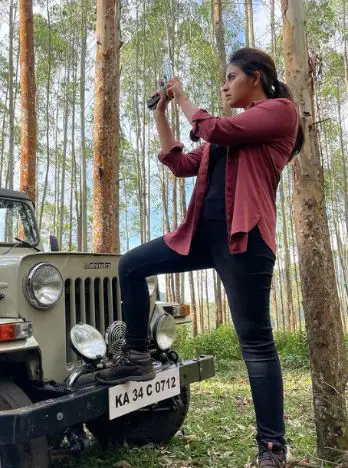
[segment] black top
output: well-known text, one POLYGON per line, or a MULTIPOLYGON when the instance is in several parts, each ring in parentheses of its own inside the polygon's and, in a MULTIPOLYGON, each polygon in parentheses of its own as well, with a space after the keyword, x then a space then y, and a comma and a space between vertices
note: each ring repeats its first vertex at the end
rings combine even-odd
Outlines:
POLYGON ((208 184, 204 202, 202 217, 203 219, 226 220, 225 205, 225 172, 228 148, 225 146, 215 144, 211 144, 210 151, 208 173, 208 184))

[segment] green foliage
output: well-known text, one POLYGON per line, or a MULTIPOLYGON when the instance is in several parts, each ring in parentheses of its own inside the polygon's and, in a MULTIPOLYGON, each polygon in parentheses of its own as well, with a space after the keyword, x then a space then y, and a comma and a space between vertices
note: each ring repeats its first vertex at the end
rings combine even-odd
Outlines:
POLYGON ((308 345, 307 334, 299 331, 295 333, 279 332, 275 333, 275 338, 279 355, 283 365, 293 368, 309 367, 308 345))
POLYGON ((175 348, 181 357, 186 358, 191 358, 203 354, 209 354, 213 355, 218 359, 226 360, 227 359, 241 359, 241 353, 239 345, 238 338, 234 329, 232 326, 225 325, 218 328, 209 333, 207 332, 201 335, 194 337, 189 336, 187 328, 184 326, 178 326, 177 331, 177 336, 175 348))
MULTIPOLYGON (((210 354, 215 356, 217 360, 229 360, 242 359, 241 352, 237 335, 233 326, 228 325, 224 325, 214 330, 195 337, 190 336, 187 327, 183 326, 178 326, 176 342, 174 346, 181 358, 191 358, 203 354, 210 354)), ((305 332, 288 333, 280 332, 275 332, 275 339, 280 359, 283 365, 289 368, 308 368, 309 364, 307 336, 305 332)), ((346 346, 348 350, 348 335, 346 335, 346 346)))

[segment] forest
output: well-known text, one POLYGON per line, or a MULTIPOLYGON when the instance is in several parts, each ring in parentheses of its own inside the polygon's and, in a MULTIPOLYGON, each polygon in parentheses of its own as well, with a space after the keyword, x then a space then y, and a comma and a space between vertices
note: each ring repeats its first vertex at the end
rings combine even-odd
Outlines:
MULTIPOLYGON (((177 178, 157 160, 160 147, 153 116, 145 102, 157 88, 165 57, 169 57, 175 75, 180 78, 185 93, 196 106, 204 108, 214 115, 226 115, 220 91, 228 55, 243 46, 262 48, 274 58, 280 80, 288 83, 301 110, 306 130, 306 144, 302 153, 283 171, 277 195, 277 259, 272 282, 271 313, 273 328, 281 336, 305 337, 310 349, 312 383, 319 393, 322 389, 318 372, 321 364, 320 346, 326 350, 334 368, 346 354, 342 349, 343 337, 348 331, 348 28, 346 0, 126 0, 26 0, 0 0, 0 187, 27 191, 35 201, 37 221, 44 245, 48 248, 49 236, 56 235, 61 251, 107 252, 122 253, 176 228, 185 217, 195 178, 177 178), (33 34, 32 51, 24 41, 31 25, 33 34), (27 11, 21 16, 22 2, 27 11)), ((191 305, 192 325, 186 330, 187 340, 200 339, 230 327, 231 321, 226 293, 214 269, 160 276, 161 298, 191 305)), ((189 140, 190 125, 172 100, 168 113, 173 133, 189 149, 197 145, 189 140)), ((331 437, 317 429, 321 457, 334 460, 323 447, 331 437)), ((329 376, 331 384, 345 395, 346 377, 329 376)), ((205 460, 202 465, 157 465, 162 466, 208 466, 205 460)), ((211 466, 236 466, 227 462, 211 466)))

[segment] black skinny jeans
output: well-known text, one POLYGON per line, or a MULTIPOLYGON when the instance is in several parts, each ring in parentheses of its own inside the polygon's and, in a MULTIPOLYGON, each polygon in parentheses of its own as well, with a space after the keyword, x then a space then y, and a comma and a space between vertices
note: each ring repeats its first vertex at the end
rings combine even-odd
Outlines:
POLYGON ((192 242, 189 256, 183 256, 170 249, 160 237, 133 249, 121 257, 119 268, 119 273, 123 311, 127 327, 127 343, 130 348, 145 349, 147 344, 149 298, 148 289, 145 278, 155 274, 183 272, 211 268, 215 268, 220 277, 226 291, 234 325, 238 335, 244 360, 247 367, 256 416, 257 426, 257 441, 271 441, 285 444, 283 412, 283 387, 281 369, 273 338, 269 308, 271 284, 275 257, 272 251, 264 242, 256 226, 249 234, 248 247, 245 253, 231 255, 228 251, 226 221, 210 220, 200 222, 192 242))

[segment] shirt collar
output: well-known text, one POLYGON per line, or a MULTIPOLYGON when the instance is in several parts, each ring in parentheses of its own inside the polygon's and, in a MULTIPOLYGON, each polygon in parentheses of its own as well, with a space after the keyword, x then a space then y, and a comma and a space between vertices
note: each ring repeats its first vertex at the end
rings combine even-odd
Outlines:
POLYGON ((249 108, 254 107, 254 106, 266 101, 270 100, 266 98, 265 99, 261 99, 252 101, 252 102, 249 108))

